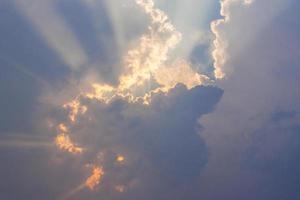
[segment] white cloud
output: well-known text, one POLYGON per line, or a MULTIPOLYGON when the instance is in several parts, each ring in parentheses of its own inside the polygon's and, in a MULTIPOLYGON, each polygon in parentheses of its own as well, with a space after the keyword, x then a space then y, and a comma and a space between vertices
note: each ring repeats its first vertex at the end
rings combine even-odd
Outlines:
MULTIPOLYGON (((228 16, 231 20, 224 21, 216 27, 221 42, 226 41, 226 51, 222 48, 220 54, 226 53, 226 62, 220 62, 224 65, 222 69, 229 75, 223 80, 218 81, 218 86, 224 90, 224 95, 214 112, 203 117, 200 121, 204 128, 203 136, 207 144, 211 155, 200 182, 206 187, 202 188, 203 196, 209 199, 213 199, 233 197, 239 199, 246 197, 252 199, 249 193, 258 191, 263 178, 259 172, 245 169, 246 152, 250 145, 253 134, 256 130, 261 129, 269 121, 271 114, 279 110, 293 110, 300 111, 298 104, 300 95, 297 88, 293 86, 300 77, 290 72, 296 69, 294 65, 297 60, 299 48, 295 43, 297 36, 288 32, 296 28, 292 26, 284 27, 285 23, 279 21, 280 16, 286 17, 285 9, 292 1, 268 0, 254 1, 251 5, 245 6, 237 1, 226 1, 226 10, 223 6, 223 15, 228 16), (285 51, 282 45, 286 45, 295 51, 285 51), (220 191, 215 194, 208 192, 212 190, 220 191), (282 72, 289 73, 288 77, 284 76, 282 72)), ((275 131, 268 132, 271 136, 275 131)))

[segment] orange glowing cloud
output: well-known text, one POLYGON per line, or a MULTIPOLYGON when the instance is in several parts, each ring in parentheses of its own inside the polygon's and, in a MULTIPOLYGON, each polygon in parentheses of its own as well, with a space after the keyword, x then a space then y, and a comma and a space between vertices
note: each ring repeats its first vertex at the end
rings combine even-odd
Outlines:
POLYGON ((78 102, 80 101, 76 99, 71 101, 63 105, 63 107, 70 110, 70 111, 69 117, 72 122, 75 122, 76 118, 77 118, 78 114, 83 114, 87 111, 87 107, 80 104, 82 103, 78 102))
POLYGON ((91 190, 94 190, 96 186, 100 184, 102 177, 104 174, 103 168, 101 167, 93 166, 92 175, 90 177, 89 176, 85 182, 85 186, 91 190))
POLYGON ((125 161, 125 157, 121 155, 118 155, 116 159, 117 162, 124 162, 125 161))
POLYGON ((58 125, 58 130, 62 132, 63 133, 68 133, 68 129, 65 124, 62 123, 58 125))
POLYGON ((61 150, 74 154, 81 154, 83 152, 83 148, 76 146, 71 140, 69 136, 63 133, 58 135, 57 135, 55 139, 55 143, 57 147, 61 150))
POLYGON ((152 95, 161 92, 166 93, 173 88, 179 83, 186 85, 188 89, 201 85, 211 83, 210 79, 205 75, 195 72, 187 61, 178 59, 174 61, 171 60, 169 54, 180 42, 182 38, 181 33, 176 30, 169 20, 167 15, 162 11, 155 8, 153 0, 136 0, 136 2, 150 18, 150 24, 148 28, 148 32, 140 37, 136 46, 128 50, 127 54, 123 57, 124 63, 124 73, 119 78, 119 85, 113 86, 103 83, 94 82, 90 83, 92 89, 87 92, 84 91, 74 100, 65 104, 64 107, 70 109, 70 119, 73 123, 79 114, 84 114, 88 108, 80 104, 80 97, 97 100, 105 103, 109 103, 116 97, 120 97, 126 99, 129 103, 141 102, 146 105, 150 104, 152 95))

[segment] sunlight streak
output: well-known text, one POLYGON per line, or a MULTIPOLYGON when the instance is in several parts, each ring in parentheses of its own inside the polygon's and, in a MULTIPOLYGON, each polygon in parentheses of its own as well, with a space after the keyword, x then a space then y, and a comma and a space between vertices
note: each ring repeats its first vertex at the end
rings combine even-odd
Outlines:
POLYGON ((66 64, 72 68, 70 69, 76 70, 88 62, 88 58, 85 52, 82 48, 79 42, 76 37, 66 23, 63 18, 55 9, 54 1, 48 0, 42 0, 44 1, 36 0, 14 0, 17 6, 24 14, 28 19, 35 27, 51 48, 53 48, 66 64))
POLYGON ((0 148, 52 148, 54 147, 53 143, 49 142, 35 141, 11 140, 2 140, 1 138, 0 144, 0 148))

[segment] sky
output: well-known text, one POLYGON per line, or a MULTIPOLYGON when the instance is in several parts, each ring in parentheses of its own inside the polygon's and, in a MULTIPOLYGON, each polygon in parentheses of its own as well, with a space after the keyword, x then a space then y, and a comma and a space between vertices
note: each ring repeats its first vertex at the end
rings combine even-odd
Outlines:
POLYGON ((149 200, 199 200, 239 199, 250 200, 299 200, 300 172, 299 168, 300 142, 300 27, 299 1, 295 0, 74 0, 0 0, 0 165, 0 199, 7 200, 29 199, 34 200, 130 200, 134 199, 149 200))

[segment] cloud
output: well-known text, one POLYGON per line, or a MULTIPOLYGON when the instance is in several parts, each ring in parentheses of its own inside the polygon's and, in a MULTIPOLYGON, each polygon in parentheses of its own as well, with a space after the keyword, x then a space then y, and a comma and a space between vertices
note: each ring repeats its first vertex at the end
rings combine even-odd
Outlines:
POLYGON ((91 163, 96 166, 101 166, 103 169, 103 176, 99 185, 94 185, 95 191, 87 194, 83 191, 77 193, 74 198, 86 198, 90 196, 90 199, 102 197, 117 199, 122 196, 123 199, 129 199, 133 196, 139 196, 143 199, 148 199, 152 198, 161 199, 166 195, 171 198, 176 196, 178 189, 182 190, 197 180, 197 178, 206 162, 207 156, 206 147, 198 133, 197 121, 198 117, 211 111, 222 95, 222 91, 213 87, 196 87, 190 90, 182 85, 178 85, 175 89, 171 90, 167 96, 162 93, 154 95, 152 103, 147 107, 139 103, 132 104, 122 99, 116 99, 109 104, 102 103, 94 99, 81 98, 83 104, 90 108, 84 115, 78 116, 76 124, 70 124, 70 134, 84 149, 82 156, 79 156, 83 163, 91 163), (120 194, 114 189, 118 186, 123 186, 124 193, 120 194), (166 190, 162 194, 156 193, 159 188, 166 190), (111 197, 107 197, 107 191, 111 191, 111 197), (122 162, 118 161, 119 155, 123 157, 122 162))
MULTIPOLYGON (((3 93, 0 121, 0 154, 1 158, 0 173, 3 180, 0 184, 0 197, 4 199, 115 199, 202 199, 206 200, 227 199, 296 199, 299 195, 297 186, 300 182, 298 166, 299 148, 299 82, 298 11, 299 4, 295 1, 265 0, 258 1, 227 0, 221 1, 221 19, 214 21, 211 27, 216 37, 212 46, 217 87, 204 86, 212 81, 197 68, 194 63, 209 63, 210 58, 206 53, 211 37, 208 30, 198 30, 197 20, 190 16, 200 16, 196 1, 178 2, 170 1, 158 2, 158 10, 151 0, 137 0, 138 5, 126 1, 116 7, 117 1, 78 1, 60 1, 58 5, 51 1, 39 2, 19 2, 15 4, 22 15, 10 7, 3 13, 5 24, 1 19, 0 43, 5 46, 0 47, 2 72, 0 88, 3 93), (66 64, 75 68, 85 65, 87 69, 67 74, 66 64), (195 30, 205 35, 203 40, 194 39, 190 40, 195 30), (23 36, 12 34, 16 28, 23 36), (62 57, 52 56, 51 50, 57 53, 62 57), (177 8, 177 12, 172 12, 173 6, 177 8), (23 65, 10 65, 15 62, 23 65), (192 5, 193 9, 186 9, 192 5)), ((213 67, 205 66, 203 73, 209 74, 213 67)), ((199 26, 208 26, 200 19, 199 26)), ((212 13, 207 19, 215 17, 218 13, 212 13)))
POLYGON ((298 114, 288 117, 279 123, 270 119, 278 115, 284 118, 286 112, 299 113, 299 93, 294 86, 299 78, 298 58, 300 50, 296 44, 299 40, 296 36, 299 32, 295 20, 297 11, 293 8, 298 4, 294 1, 255 1, 246 7, 236 2, 227 3, 227 7, 230 18, 226 23, 219 27, 219 32, 227 44, 227 59, 222 68, 230 72, 225 80, 218 81, 218 86, 224 90, 224 95, 214 112, 201 118, 200 122, 204 128, 203 135, 208 146, 210 157, 201 177, 201 185, 206 186, 201 189, 203 199, 217 199, 221 198, 242 199, 279 199, 284 198, 297 199, 297 191, 291 188, 280 185, 284 182, 289 185, 298 182, 299 177, 297 169, 292 173, 295 175, 292 179, 288 169, 295 164, 295 156, 299 153, 299 149, 295 147, 293 140, 298 140, 297 131, 299 131, 297 127, 298 114), (290 161, 284 158, 287 152, 291 154, 290 161), (252 165, 265 166, 260 169, 252 165), (211 194, 211 189, 219 191, 211 194), (286 47, 292 51, 285 51, 286 47))
POLYGON ((221 2, 220 0, 221 7, 220 14, 223 18, 216 20, 211 23, 211 30, 215 37, 213 44, 212 56, 214 61, 214 74, 215 78, 220 79, 224 78, 226 74, 226 73, 223 68, 228 58, 227 51, 228 43, 227 45, 226 37, 223 33, 223 26, 226 26, 230 21, 231 15, 230 11, 230 7, 235 4, 240 4, 244 3, 244 5, 249 5, 254 2, 251 0, 222 0, 221 2))
POLYGON ((196 72, 188 61, 178 58, 172 59, 170 53, 178 44, 181 40, 182 36, 176 29, 170 21, 167 15, 161 10, 155 7, 154 2, 150 0, 136 0, 135 2, 140 8, 149 18, 150 22, 147 33, 143 34, 124 56, 122 62, 124 66, 124 71, 118 78, 119 82, 116 86, 101 82, 95 78, 91 78, 87 75, 84 85, 87 85, 80 94, 76 95, 76 99, 66 103, 64 106, 74 110, 71 113, 74 122, 74 114, 78 113, 78 109, 82 108, 77 99, 83 96, 93 99, 97 99, 104 102, 109 103, 116 97, 121 97, 126 99, 130 102, 142 102, 149 105, 153 94, 160 92, 166 93, 180 83, 187 85, 189 89, 201 85, 206 85, 211 83, 210 77, 196 72), (173 74, 167 77, 166 74, 173 74))
MULTIPOLYGON (((121 99, 114 100, 111 104, 100 103, 96 100, 81 99, 90 108, 85 115, 80 116, 76 124, 70 125, 70 136, 85 149, 81 155, 72 156, 64 152, 58 152, 52 147, 46 149, 36 147, 14 148, 15 153, 8 153, 8 148, 2 146, 1 155, 8 158, 7 163, 1 166, 1 176, 8 181, 0 185, 2 199, 17 199, 24 196, 33 199, 58 199, 62 197, 73 199, 97 199, 101 197, 109 199, 131 199, 135 196, 145 199, 162 199, 166 197, 174 198, 178 195, 190 196, 192 198, 196 198, 194 193, 183 192, 185 187, 194 187, 194 182, 204 166, 207 159, 206 145, 198 134, 197 118, 211 111, 222 95, 222 90, 212 87, 198 87, 188 90, 183 85, 179 85, 167 95, 161 94, 155 95, 152 104, 146 107, 139 103, 131 104, 121 99), (95 190, 91 191, 81 185, 86 181, 97 180, 89 178, 90 174, 98 166, 102 167, 100 184, 91 184, 95 190), (13 168, 16 173, 12 174, 11 166, 12 162, 20 163, 13 168), (94 164, 95 168, 84 165, 87 163, 94 164), (123 188, 121 193, 116 189, 123 188), (16 187, 17 193, 11 189, 16 187), (8 171, 9 177, 5 178, 8 171), (120 155, 124 158, 119 160, 120 155), (38 190, 31 195, 32 191, 38 190), (156 192, 163 189, 161 193, 156 192)), ((66 122, 69 115, 64 115, 66 122)), ((60 130, 67 130, 64 126, 60 130)))
MULTIPOLYGON (((72 101, 64 103, 63 108, 68 109, 70 125, 64 121, 61 121, 56 125, 58 133, 55 142, 57 146, 60 150, 74 154, 81 154, 93 145, 89 144, 85 147, 75 144, 69 135, 72 133, 71 127, 77 124, 81 116, 88 115, 90 109, 94 109, 84 101, 95 101, 101 104, 106 104, 109 106, 116 99, 121 98, 132 104, 141 103, 145 106, 151 106, 154 95, 161 93, 166 94, 180 83, 185 85, 189 89, 195 88, 196 86, 208 83, 209 79, 207 76, 199 74, 193 71, 187 61, 177 61, 172 64, 167 64, 171 61, 169 55, 171 50, 175 48, 180 41, 182 36, 170 22, 167 15, 161 10, 155 8, 153 0, 136 0, 136 4, 147 14, 150 19, 150 24, 148 28, 148 33, 142 35, 135 46, 127 52, 124 57, 125 71, 119 78, 119 84, 115 87, 107 84, 103 84, 95 82, 90 84, 92 88, 91 92, 82 90, 72 101), (158 85, 154 88, 147 88, 146 85, 154 85, 155 83, 158 85), (175 65, 168 67, 166 65, 175 65)), ((92 189, 100 183, 100 176, 91 175, 86 182, 86 186, 92 189)), ((95 165, 95 169, 102 169, 103 163, 95 165)), ((92 115, 88 119, 93 120, 92 115)), ((104 152, 98 152, 102 155, 104 152)), ((115 145, 112 142, 111 146, 115 145)), ((142 112, 146 112, 144 109, 142 112)))
MULTIPOLYGON (((9 159, 0 169, 2 177, 8 180, 0 185, 1 198, 10 199, 28 198, 33 199, 83 198, 94 199, 101 197, 108 199, 140 197, 162 199, 167 196, 174 197, 194 182, 207 160, 206 147, 198 133, 197 118, 213 110, 214 106, 222 96, 222 92, 219 88, 199 86, 209 81, 207 77, 196 72, 188 61, 183 59, 173 59, 169 53, 175 48, 181 37, 165 13, 152 5, 153 1, 137 1, 140 6, 134 8, 149 21, 149 27, 141 37, 128 45, 128 51, 124 56, 124 68, 119 80, 119 84, 111 85, 109 81, 90 80, 84 69, 74 76, 74 71, 70 74, 60 74, 60 70, 55 71, 60 78, 53 78, 51 73, 45 73, 45 78, 49 83, 49 88, 38 88, 45 92, 43 96, 33 88, 36 93, 32 94, 35 118, 31 120, 33 124, 25 138, 18 138, 11 140, 3 140, 5 144, 0 146, 3 150, 0 155, 9 159), (130 101, 130 97, 142 97, 154 88, 161 88, 150 94, 151 104, 145 105, 145 101, 130 101), (53 141, 62 151, 55 149, 48 141, 53 141), (151 87, 139 87, 140 82, 147 86, 147 81, 151 82, 151 87), (14 154, 9 154, 7 148, 18 151, 14 154), (42 139, 30 138, 34 134, 40 135, 42 139), (13 162, 18 163, 12 171, 10 167, 13 162), (72 83, 62 81, 68 79, 69 75, 72 83), (162 193, 157 193, 158 190, 166 190, 162 193), (173 76, 165 77, 172 72, 173 76), (59 134, 55 141, 55 133, 59 134), (86 186, 95 190, 90 191, 86 186), (5 173, 10 175, 7 179, 5 173)), ((41 43, 46 42, 47 46, 42 48, 58 53, 64 63, 75 68, 86 64, 86 54, 80 46, 84 43, 74 27, 69 21, 72 14, 62 14, 65 5, 48 1, 34 4, 17 1, 15 6, 26 18, 26 28, 37 34, 37 38, 31 39, 35 42, 40 35, 41 43), (41 7, 40 11, 34 8, 41 7)), ((32 62, 42 66, 38 59, 24 56, 32 62)), ((19 83, 17 91, 28 88, 19 83)), ((48 65, 66 66, 55 62, 48 65)), ((185 191, 185 195, 194 196, 185 191)))

